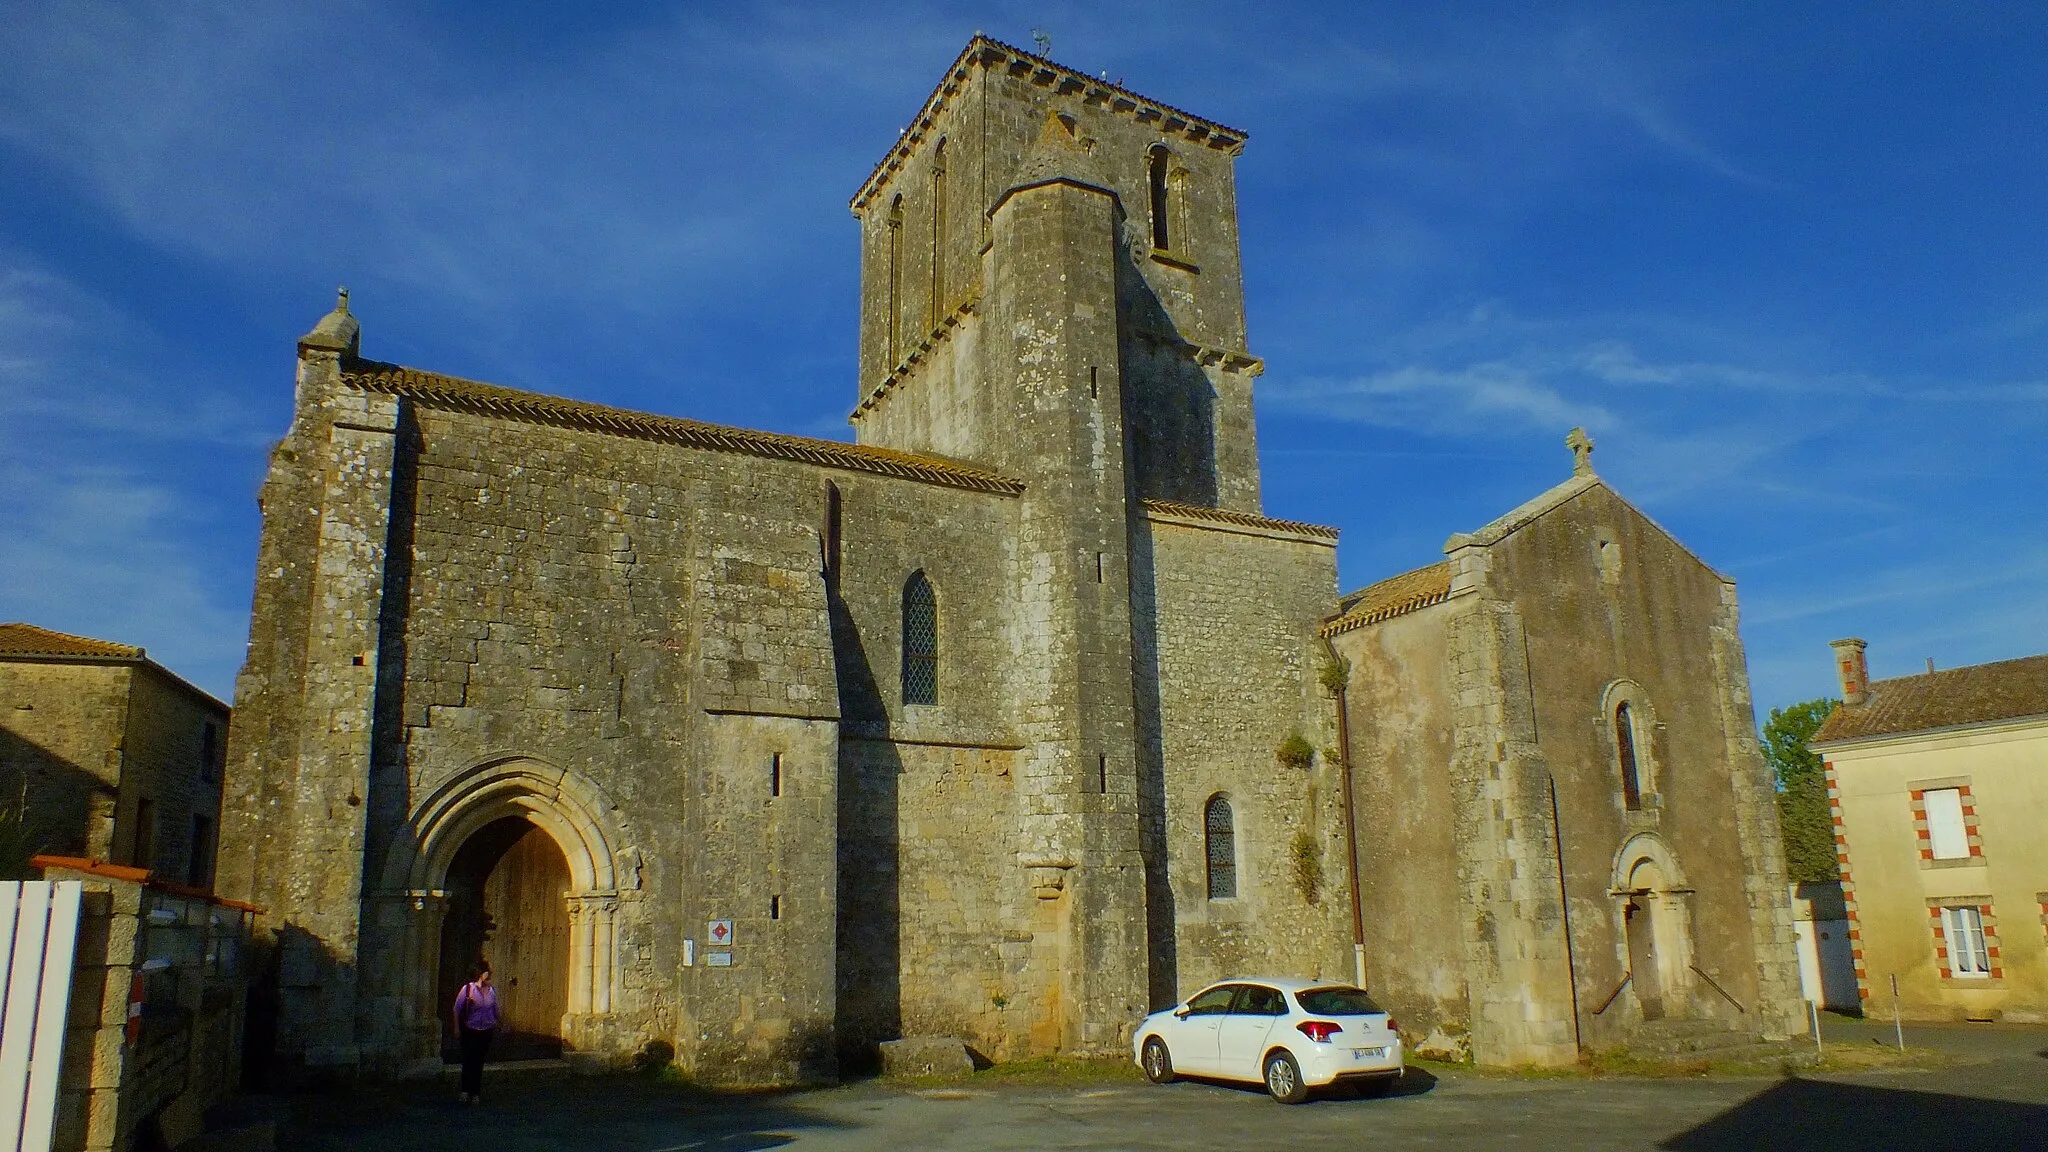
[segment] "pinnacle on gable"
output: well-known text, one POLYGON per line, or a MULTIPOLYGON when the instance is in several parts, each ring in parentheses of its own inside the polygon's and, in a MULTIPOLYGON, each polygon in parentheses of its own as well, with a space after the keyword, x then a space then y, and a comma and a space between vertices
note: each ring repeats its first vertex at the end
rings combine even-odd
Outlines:
POLYGON ((299 351, 327 351, 349 356, 356 356, 359 346, 360 326, 349 310, 349 293, 344 285, 338 289, 337 300, 333 310, 321 318, 314 328, 298 341, 299 351))

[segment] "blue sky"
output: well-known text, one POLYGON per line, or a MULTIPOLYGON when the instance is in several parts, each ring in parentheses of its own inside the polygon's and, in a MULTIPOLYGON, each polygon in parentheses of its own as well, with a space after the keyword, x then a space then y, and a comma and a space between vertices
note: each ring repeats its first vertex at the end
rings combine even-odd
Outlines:
POLYGON ((854 397, 856 234, 845 201, 974 30, 1024 45, 1042 27, 1058 60, 1250 131, 1238 171, 1252 350, 1269 363, 1257 395, 1268 514, 1339 525, 1346 588, 1434 560, 1449 533, 1473 529, 1569 474, 1566 429, 1587 425, 1607 479, 1739 584, 1759 711, 1831 690, 1827 640, 1861 634, 1878 677, 2048 651, 2048 9, 2038 4, 1357 5, 1040 3, 971 5, 190 3, 10 5, 0 59, 0 616, 134 644, 224 698, 244 650, 265 453, 289 420, 294 342, 349 285, 369 356, 499 383, 743 426, 843 438, 854 397))

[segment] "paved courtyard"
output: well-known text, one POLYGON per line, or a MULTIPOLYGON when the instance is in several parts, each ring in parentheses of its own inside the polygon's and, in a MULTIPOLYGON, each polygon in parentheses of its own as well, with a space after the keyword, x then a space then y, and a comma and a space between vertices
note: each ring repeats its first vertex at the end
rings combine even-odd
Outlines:
MULTIPOLYGON (((313 1123, 280 1134, 280 1148, 377 1152, 523 1152, 584 1148, 593 1152, 752 1152, 765 1149, 907 1150, 1385 1148, 1669 1149, 1696 1152, 1766 1149, 2048 1149, 2048 1029, 1908 1029, 1908 1044, 1947 1049, 1964 1061, 1952 1067, 1798 1078, 1530 1079, 1453 1072, 1412 1074, 1399 1095, 1384 1099, 1327 1099, 1288 1109, 1253 1091, 1193 1082, 1162 1087, 1111 1080, 1096 1085, 915 1088, 872 1082, 814 1091, 739 1097, 697 1096, 628 1078, 587 1080, 507 1073, 497 1077, 485 1106, 465 1109, 438 1086, 423 1085, 322 1100, 305 1113, 313 1123)), ((1852 1046, 1890 1038, 1890 1026, 1830 1021, 1829 1038, 1852 1046)))

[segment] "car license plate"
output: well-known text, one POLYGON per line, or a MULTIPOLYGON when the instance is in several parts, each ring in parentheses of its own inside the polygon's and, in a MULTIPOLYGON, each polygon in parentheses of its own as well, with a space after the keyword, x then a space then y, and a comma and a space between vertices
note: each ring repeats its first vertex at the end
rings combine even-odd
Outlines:
POLYGON ((1384 1056, 1387 1049, 1383 1046, 1378 1047, 1362 1048, 1353 1049, 1354 1059, 1380 1058, 1384 1056))

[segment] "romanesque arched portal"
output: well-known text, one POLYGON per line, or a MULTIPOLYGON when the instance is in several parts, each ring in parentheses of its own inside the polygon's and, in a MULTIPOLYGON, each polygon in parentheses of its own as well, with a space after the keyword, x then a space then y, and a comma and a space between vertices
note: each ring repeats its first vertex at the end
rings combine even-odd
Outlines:
POLYGON ((546 1038, 543 1003, 562 1005, 555 1035, 566 1048, 588 1047, 586 1038, 605 1029, 617 1002, 616 923, 619 884, 614 862, 619 843, 612 805, 597 784, 578 774, 531 757, 509 757, 476 765, 447 780, 416 805, 385 858, 384 890, 398 910, 397 934, 403 939, 395 963, 384 967, 411 1037, 407 1044, 415 1058, 437 1052, 447 1010, 442 993, 448 972, 467 964, 479 944, 488 952, 490 928, 467 918, 495 907, 500 938, 521 982, 532 979, 541 986, 523 990, 518 1029, 546 1038), (550 953, 558 930, 565 955, 556 967, 550 953), (559 918, 540 902, 559 899, 559 918))

